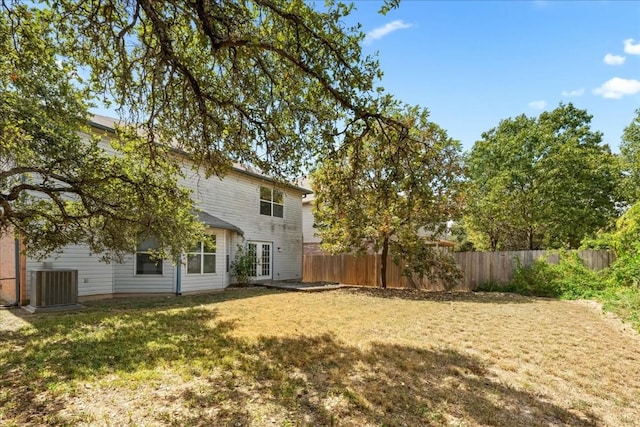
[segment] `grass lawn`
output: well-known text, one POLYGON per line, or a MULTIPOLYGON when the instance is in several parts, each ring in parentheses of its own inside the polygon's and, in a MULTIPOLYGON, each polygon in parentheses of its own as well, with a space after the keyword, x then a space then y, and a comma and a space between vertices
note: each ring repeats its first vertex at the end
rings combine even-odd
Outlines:
POLYGON ((0 425, 113 425, 292 426, 296 425, 385 426, 453 425, 546 426, 575 425, 640 426, 640 340, 638 334, 588 303, 540 299, 507 294, 427 294, 407 291, 345 290, 320 293, 295 293, 251 288, 195 297, 113 300, 90 304, 83 312, 31 315, 18 311, 0 311, 0 425))

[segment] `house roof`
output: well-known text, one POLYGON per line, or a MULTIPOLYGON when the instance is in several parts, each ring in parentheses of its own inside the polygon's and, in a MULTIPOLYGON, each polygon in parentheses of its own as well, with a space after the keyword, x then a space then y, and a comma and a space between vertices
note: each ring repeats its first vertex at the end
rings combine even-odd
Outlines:
MULTIPOLYGON (((304 188, 308 189, 312 189, 312 185, 311 181, 309 177, 304 177, 298 181, 298 185, 304 188)), ((309 190, 309 192, 304 194, 303 205, 311 203, 315 198, 315 194, 313 190, 309 190)))
MULTIPOLYGON (((262 174, 258 171, 256 171, 247 166, 237 164, 233 164, 232 170, 241 174, 266 181, 275 184, 279 184, 298 191, 305 195, 308 194, 312 194, 313 192, 307 188, 289 183, 284 183, 273 178, 262 174)), ((93 115, 89 121, 89 125, 97 129, 111 133, 115 133, 115 126, 120 122, 117 119, 105 116, 97 115, 93 115)), ((173 147, 173 151, 188 157, 190 155, 182 150, 173 147)))
POLYGON ((240 235, 244 235, 244 232, 238 227, 230 223, 208 213, 203 211, 199 211, 198 214, 199 220, 206 225, 213 228, 223 229, 235 231, 240 235))
POLYGON ((451 247, 451 248, 456 246, 455 242, 444 239, 440 239, 437 241, 430 241, 428 242, 429 246, 444 247, 451 247))

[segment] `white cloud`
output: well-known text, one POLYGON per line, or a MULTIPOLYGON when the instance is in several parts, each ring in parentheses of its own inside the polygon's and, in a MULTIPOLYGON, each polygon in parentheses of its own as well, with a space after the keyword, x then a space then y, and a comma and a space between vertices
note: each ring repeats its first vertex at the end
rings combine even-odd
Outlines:
POLYGON ((372 30, 367 33, 365 38, 365 42, 369 43, 375 40, 380 39, 393 32, 402 29, 406 29, 412 27, 412 24, 407 23, 402 20, 396 20, 386 24, 383 26, 376 28, 372 30))
POLYGON ((584 89, 582 88, 579 89, 567 91, 563 91, 561 92, 562 96, 569 97, 576 97, 580 96, 584 94, 584 89))
POLYGON ((625 63, 626 57, 612 54, 607 53, 609 54, 606 54, 603 60, 605 64, 612 65, 621 65, 625 63))
POLYGON ((542 100, 536 100, 538 101, 533 101, 528 104, 529 107, 535 109, 539 110, 543 110, 546 106, 547 105, 546 101, 542 100))
POLYGON ((620 77, 614 77, 606 82, 601 86, 593 90, 594 94, 600 95, 604 98, 613 99, 618 99, 624 96, 640 93, 640 80, 619 78, 620 77))
POLYGON ((633 44, 634 40, 635 39, 627 39, 623 41, 624 45, 624 52, 631 55, 640 55, 640 42, 636 43, 638 44, 633 44))

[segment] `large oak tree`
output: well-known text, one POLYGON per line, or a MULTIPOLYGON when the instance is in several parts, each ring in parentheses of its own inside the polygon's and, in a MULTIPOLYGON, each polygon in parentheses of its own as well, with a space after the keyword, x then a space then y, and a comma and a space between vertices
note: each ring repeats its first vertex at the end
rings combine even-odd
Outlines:
MULTIPOLYGON (((402 124, 379 114, 373 101, 378 95, 373 86, 381 76, 376 59, 362 56, 360 44, 365 35, 357 28, 346 27, 343 21, 352 7, 330 3, 320 10, 303 1, 265 0, 235 1, 75 0, 27 1, 1 0, 0 7, 0 151, 3 169, 0 178, 0 233, 17 228, 26 240, 28 248, 43 255, 71 243, 87 243, 93 251, 116 255, 132 251, 139 234, 158 236, 165 254, 176 254, 199 235, 187 191, 177 186, 176 172, 171 153, 179 149, 210 174, 223 175, 234 162, 249 164, 280 178, 296 176, 303 165, 329 148, 333 151, 337 134, 344 150, 367 134, 374 119, 401 129, 402 124), (106 153, 90 136, 82 137, 93 100, 103 101, 119 112, 123 127, 110 138, 116 157, 106 153)), ((382 9, 387 10, 398 3, 389 0, 382 9)))
POLYGON ((177 185, 177 166, 168 161, 168 153, 154 146, 153 155, 145 138, 141 138, 136 130, 123 127, 113 134, 97 135, 88 128, 88 92, 74 72, 73 64, 59 56, 53 33, 53 19, 49 11, 15 6, 0 16, 0 187, 0 233, 15 230, 21 233, 29 253, 38 256, 44 256, 69 244, 86 244, 95 253, 101 253, 106 260, 134 250, 137 239, 153 235, 163 242, 163 255, 176 255, 200 235, 200 227, 192 212, 190 193, 177 185))
POLYGON ((368 251, 381 252, 381 286, 386 287, 386 265, 389 257, 402 267, 411 284, 413 276, 444 279, 445 284, 454 284, 459 272, 449 257, 428 243, 438 240, 446 228, 447 221, 457 217, 461 204, 462 166, 460 144, 448 137, 445 131, 428 119, 428 110, 417 107, 403 106, 387 97, 379 109, 405 126, 400 128, 378 121, 372 123, 366 138, 350 146, 346 151, 336 150, 325 157, 312 175, 313 188, 316 196, 314 203, 314 220, 324 249, 334 253, 362 254, 368 251))
POLYGON ((245 1, 167 0, 51 0, 51 7, 57 20, 57 35, 65 55, 73 57, 90 72, 95 93, 102 94, 119 108, 124 117, 144 126, 162 141, 170 141, 199 160, 210 173, 224 173, 233 161, 250 164, 271 175, 297 177, 301 167, 334 142, 336 135, 380 116, 371 105, 375 83, 381 76, 377 59, 363 56, 361 49, 364 33, 357 27, 347 27, 344 20, 353 7, 330 1, 323 9, 303 0, 249 0, 245 1))
POLYGON ((607 146, 601 143, 602 133, 592 131, 590 127, 591 115, 569 104, 561 104, 554 111, 542 113, 538 118, 530 118, 523 115, 501 121, 499 126, 483 134, 481 140, 476 142, 468 157, 469 176, 472 188, 466 212, 465 222, 475 240, 476 247, 493 250, 506 249, 577 248, 584 237, 591 235, 604 226, 616 215, 616 186, 619 182, 619 165, 607 146))

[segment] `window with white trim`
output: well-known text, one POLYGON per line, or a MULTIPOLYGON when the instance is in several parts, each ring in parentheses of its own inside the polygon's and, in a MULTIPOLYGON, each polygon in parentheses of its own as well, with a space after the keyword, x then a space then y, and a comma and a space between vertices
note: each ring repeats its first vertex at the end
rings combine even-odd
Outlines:
POLYGON ((136 275, 162 275, 163 271, 163 260, 154 258, 153 250, 158 249, 158 244, 157 239, 152 238, 138 244, 135 255, 136 275))
POLYGON ((187 255, 187 274, 211 274, 216 273, 216 257, 215 236, 210 236, 211 242, 200 242, 193 248, 190 251, 187 255))
POLYGON ((260 214, 263 215, 283 218, 284 210, 284 193, 280 190, 262 186, 260 188, 260 214))

